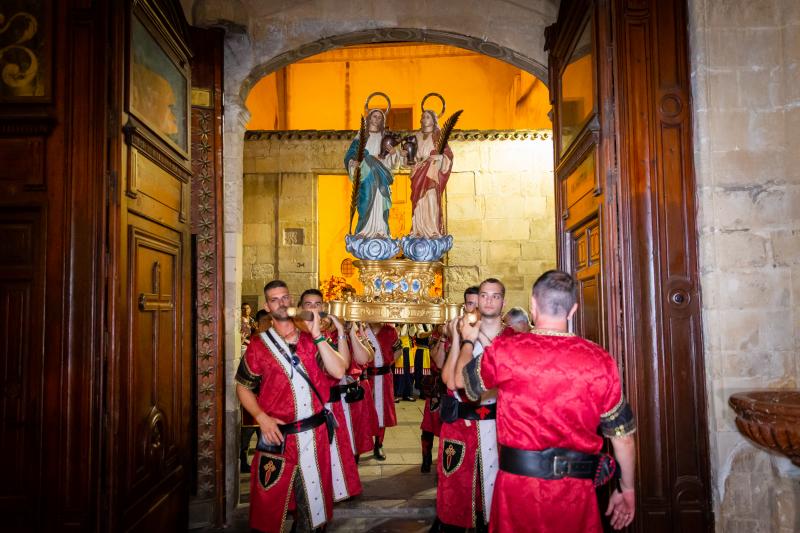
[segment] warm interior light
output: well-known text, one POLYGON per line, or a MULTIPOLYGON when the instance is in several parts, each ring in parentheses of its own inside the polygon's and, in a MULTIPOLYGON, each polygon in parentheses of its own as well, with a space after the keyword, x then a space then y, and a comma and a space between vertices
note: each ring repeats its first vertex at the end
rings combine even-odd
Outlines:
MULTIPOLYGON (((290 65, 261 79, 249 93, 246 103, 251 115, 248 130, 357 129, 363 109, 365 96, 378 89, 389 94, 393 107, 400 116, 410 113, 410 121, 414 128, 418 127, 421 113, 419 107, 422 97, 430 91, 440 92, 447 100, 446 116, 458 109, 466 110, 458 125, 459 129, 551 129, 552 125, 547 115, 551 109, 548 88, 534 76, 516 67, 484 55, 450 46, 412 43, 345 47, 320 54, 290 65), (435 77, 430 73, 459 73, 435 77)), ((399 123, 408 124, 408 117, 398 116, 399 123)))

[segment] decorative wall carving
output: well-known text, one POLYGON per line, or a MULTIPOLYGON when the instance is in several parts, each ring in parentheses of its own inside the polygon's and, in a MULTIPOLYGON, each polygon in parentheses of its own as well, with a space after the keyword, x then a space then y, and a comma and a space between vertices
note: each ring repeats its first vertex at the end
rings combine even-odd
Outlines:
POLYGON ((49 2, 40 1, 36 2, 13 0, 4 2, 3 12, 0 12, 0 102, 22 102, 41 103, 49 101, 51 97, 51 86, 50 23, 49 2))
MULTIPOLYGON (((359 131, 355 130, 254 130, 245 132, 245 141, 258 140, 341 140, 351 141, 359 131)), ((552 130, 454 130, 450 139, 454 141, 517 140, 548 140, 552 138, 552 130)), ((411 135, 414 131, 397 131, 401 135, 411 135)))
POLYGON ((198 498, 210 498, 214 496, 216 485, 216 433, 222 426, 215 421, 216 392, 217 340, 216 294, 218 294, 216 268, 217 261, 216 248, 215 185, 213 181, 212 144, 210 138, 213 134, 211 125, 212 111, 193 108, 192 147, 192 165, 194 173, 193 202, 196 206, 197 220, 193 222, 197 232, 196 277, 197 281, 196 297, 197 329, 195 342, 197 349, 197 395, 198 399, 197 414, 198 455, 197 460, 198 498))

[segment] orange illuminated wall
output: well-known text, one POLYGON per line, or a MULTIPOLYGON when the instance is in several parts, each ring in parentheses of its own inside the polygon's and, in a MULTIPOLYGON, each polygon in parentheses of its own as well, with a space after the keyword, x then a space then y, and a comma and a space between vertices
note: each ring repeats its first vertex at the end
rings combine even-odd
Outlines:
MULTIPOLYGON (((346 259, 355 259, 345 251, 345 236, 349 230, 349 209, 352 186, 346 174, 320 174, 317 179, 318 209, 319 279, 322 282, 333 276, 341 276, 361 294, 363 288, 358 279, 357 269, 353 269, 352 274, 348 276, 346 266, 343 273, 342 262, 346 259)), ((412 214, 410 198, 410 185, 409 174, 398 174, 394 176, 392 188, 392 206, 389 216, 389 226, 392 235, 396 237, 408 234, 411 226, 412 214)), ((358 217, 356 212, 354 219, 354 227, 358 217)))
MULTIPOLYGON (((399 44, 348 47, 329 51, 293 64, 263 78, 251 90, 246 103, 252 117, 246 128, 250 130, 325 129, 357 129, 367 95, 375 91, 383 91, 391 97, 393 106, 412 109, 414 128, 419 125, 421 97, 430 92, 440 92, 447 100, 446 116, 458 109, 465 109, 458 125, 459 129, 551 129, 552 125, 547 115, 551 109, 547 87, 532 75, 504 62, 476 53, 445 45, 399 44)), ((427 105, 439 110, 439 103, 432 99, 427 105)), ((374 105, 384 105, 381 99, 375 99, 374 105)))

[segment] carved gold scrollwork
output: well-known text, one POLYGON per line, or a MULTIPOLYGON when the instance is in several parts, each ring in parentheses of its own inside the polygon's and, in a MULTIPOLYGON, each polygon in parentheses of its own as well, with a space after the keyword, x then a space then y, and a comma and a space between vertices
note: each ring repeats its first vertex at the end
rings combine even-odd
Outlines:
POLYGON ((364 294, 349 298, 345 301, 329 302, 329 312, 350 321, 440 324, 459 315, 460 305, 447 303, 443 298, 431 296, 431 290, 437 273, 441 273, 443 266, 440 262, 417 262, 403 259, 377 261, 369 260, 354 261, 354 265, 359 269, 359 276, 364 288, 364 294))
POLYGON ((35 88, 31 85, 39 71, 39 61, 35 52, 24 44, 30 42, 38 31, 39 27, 36 17, 28 13, 20 12, 13 15, 5 23, 5 17, 0 13, 0 80, 16 94, 33 94, 35 88))

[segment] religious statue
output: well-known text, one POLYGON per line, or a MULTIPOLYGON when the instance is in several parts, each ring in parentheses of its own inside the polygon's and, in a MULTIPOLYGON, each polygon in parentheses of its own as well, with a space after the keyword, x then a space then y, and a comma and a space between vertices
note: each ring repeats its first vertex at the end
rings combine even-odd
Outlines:
POLYGON ((452 169, 453 155, 450 147, 445 147, 443 155, 437 152, 437 145, 442 133, 438 123, 438 116, 434 110, 424 108, 425 99, 433 95, 438 96, 442 102, 442 114, 446 107, 441 96, 433 93, 426 96, 422 103, 422 111, 419 130, 414 135, 417 147, 414 165, 411 172, 412 225, 410 235, 414 237, 437 238, 444 236, 444 228, 441 204, 442 196, 452 169))
MULTIPOLYGON (((447 143, 447 139, 461 112, 456 112, 447 122, 443 131, 439 126, 438 119, 445 111, 445 102, 442 96, 437 93, 430 93, 422 99, 420 129, 414 135, 415 142, 407 143, 415 148, 414 162, 411 173, 412 227, 409 235, 400 240, 404 253, 409 258, 420 261, 437 260, 452 247, 452 236, 445 234, 442 207, 442 197, 452 169, 453 155, 447 143), (438 116, 434 109, 425 109, 425 103, 430 96, 438 97, 442 104, 442 108, 438 116)), ((403 150, 410 155, 411 150, 403 150)))
POLYGON ((346 236, 347 249, 357 257, 363 259, 387 259, 396 255, 399 251, 397 244, 391 237, 388 223, 389 211, 391 207, 391 186, 393 182, 392 170, 399 165, 401 153, 398 149, 399 140, 385 129, 385 119, 391 107, 390 99, 383 93, 376 92, 369 96, 365 104, 365 114, 360 132, 352 142, 345 156, 345 165, 354 187, 351 208, 351 227, 353 213, 358 212, 358 222, 353 234, 346 236), (376 108, 369 108, 369 100, 376 95, 383 96, 387 102, 387 111, 376 108))

